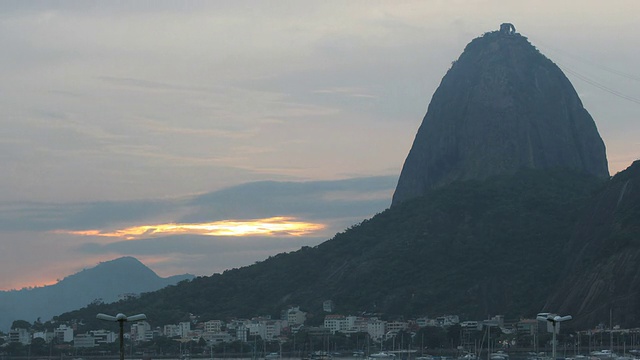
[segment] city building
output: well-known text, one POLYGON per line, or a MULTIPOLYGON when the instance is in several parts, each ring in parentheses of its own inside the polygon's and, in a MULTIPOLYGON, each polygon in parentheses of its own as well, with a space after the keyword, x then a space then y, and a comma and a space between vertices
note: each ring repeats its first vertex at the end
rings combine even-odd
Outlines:
POLYGON ((235 339, 232 335, 226 332, 205 332, 202 336, 203 339, 210 345, 214 345, 218 343, 224 343, 233 342, 235 339))
POLYGON ((131 325, 130 338, 133 341, 139 342, 144 341, 149 341, 153 339, 153 332, 149 323, 145 321, 140 321, 131 325))
POLYGON ((58 343, 62 343, 69 342, 73 341, 74 337, 74 329, 66 325, 60 325, 58 328, 54 329, 54 335, 58 343))
POLYGON ((348 323, 346 317, 342 315, 335 314, 333 315, 326 315, 324 321, 324 327, 328 329, 332 333, 330 334, 334 334, 337 332, 343 332, 348 329, 348 323))
POLYGON ((174 324, 168 324, 163 326, 163 335, 167 337, 172 337, 181 336, 181 330, 179 326, 174 324))
POLYGON ((102 344, 114 343, 117 339, 117 335, 114 332, 106 330, 93 330, 88 332, 94 337, 95 341, 95 343, 99 345, 102 344))
POLYGON ((32 334, 32 338, 34 339, 39 338, 44 340, 46 342, 44 343, 49 343, 53 340, 54 336, 54 333, 52 332, 45 331, 43 332, 35 332, 32 334))
POLYGON ((370 318, 367 324, 367 332, 372 340, 377 341, 381 341, 386 333, 386 321, 383 321, 376 318, 370 318))
POLYGON ((73 340, 74 342, 74 347, 79 348, 89 348, 97 346, 96 340, 93 336, 88 333, 84 334, 79 334, 75 335, 73 340))
POLYGON ((221 331, 223 324, 224 323, 220 320, 210 320, 204 323, 204 331, 207 333, 217 333, 221 331))
POLYGON ((188 335, 191 330, 191 322, 187 321, 188 322, 180 322, 178 325, 178 330, 179 334, 178 335, 184 338, 188 336, 188 335))
POLYGON ((299 307, 293 307, 288 310, 287 315, 287 323, 288 321, 289 326, 300 325, 304 324, 306 320, 306 313, 300 310, 299 307))
POLYGON ((330 313, 334 311, 335 307, 335 305, 333 301, 331 300, 325 300, 323 303, 323 310, 324 312, 328 312, 330 313))
POLYGON ((20 328, 15 328, 9 331, 9 342, 14 343, 20 343, 24 345, 27 345, 31 343, 31 336, 30 332, 26 329, 20 328))
POLYGON ((408 322, 404 321, 391 321, 386 323, 386 333, 390 332, 394 334, 394 335, 401 331, 408 329, 408 322))

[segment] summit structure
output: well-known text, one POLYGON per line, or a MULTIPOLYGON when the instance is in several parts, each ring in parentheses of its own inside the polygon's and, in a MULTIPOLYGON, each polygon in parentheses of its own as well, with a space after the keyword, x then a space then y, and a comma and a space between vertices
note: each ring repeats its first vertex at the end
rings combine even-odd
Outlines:
POLYGON ((557 65, 543 55, 523 36, 515 32, 515 27, 510 23, 500 25, 500 30, 487 33, 471 41, 443 78, 433 97, 404 164, 394 195, 392 205, 424 195, 428 190, 457 181, 483 178, 514 173, 521 169, 546 169, 563 168, 576 170, 604 178, 609 176, 605 147, 592 118, 583 105, 571 83, 557 65))

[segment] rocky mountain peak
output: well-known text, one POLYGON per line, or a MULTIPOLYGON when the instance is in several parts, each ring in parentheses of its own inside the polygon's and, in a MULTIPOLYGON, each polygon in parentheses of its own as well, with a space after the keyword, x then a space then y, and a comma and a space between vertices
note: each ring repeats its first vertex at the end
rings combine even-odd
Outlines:
POLYGON ((572 85, 558 66, 539 52, 525 37, 515 32, 515 26, 505 22, 498 31, 489 32, 471 41, 443 78, 433 96, 409 154, 405 161, 393 199, 393 205, 425 194, 427 190, 461 180, 482 179, 496 175, 509 174, 523 168, 541 169, 560 168, 574 169, 605 178, 609 176, 605 147, 592 118, 584 107, 572 85))

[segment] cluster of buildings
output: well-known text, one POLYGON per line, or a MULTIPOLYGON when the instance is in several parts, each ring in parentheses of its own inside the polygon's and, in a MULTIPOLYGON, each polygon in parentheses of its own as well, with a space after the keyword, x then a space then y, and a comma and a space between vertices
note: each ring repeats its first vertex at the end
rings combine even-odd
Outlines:
MULTIPOLYGON (((499 326, 506 332, 511 331, 505 327, 503 316, 498 316, 482 321, 461 321, 457 315, 446 315, 433 318, 423 317, 411 320, 383 320, 374 314, 364 315, 340 315, 335 313, 326 315, 322 327, 304 327, 308 315, 298 307, 291 307, 281 313, 279 320, 268 317, 258 317, 250 319, 238 319, 227 321, 217 320, 199 321, 195 315, 188 321, 156 327, 145 321, 131 323, 129 332, 124 334, 125 338, 134 342, 152 341, 156 337, 163 336, 176 339, 184 342, 205 340, 209 344, 226 343, 236 341, 246 342, 256 337, 268 341, 285 340, 287 335, 298 332, 303 326, 307 332, 317 335, 323 335, 339 333, 348 335, 365 332, 373 342, 378 342, 390 339, 402 331, 415 332, 424 327, 447 327, 458 324, 465 330, 480 330, 485 326, 499 326)), ((73 346, 79 348, 89 348, 118 341, 118 334, 107 330, 93 330, 79 334, 75 333, 74 328, 67 325, 61 325, 52 332, 31 332, 26 329, 12 329, 8 335, 7 342, 17 342, 27 345, 34 339, 41 338, 49 344, 54 338, 58 344, 73 342, 73 346)), ((516 324, 510 324, 509 328, 519 332, 533 332, 536 325, 536 320, 522 320, 516 324)), ((335 309, 332 301, 326 301, 323 305, 323 311, 331 313, 335 309)))
POLYGON ((42 339, 47 343, 51 343, 54 339, 60 344, 73 342, 76 347, 87 347, 89 342, 95 344, 94 346, 105 343, 111 343, 116 341, 118 337, 114 332, 106 330, 93 330, 85 334, 74 334, 74 328, 63 324, 59 326, 52 331, 42 331, 32 332, 27 329, 21 328, 15 328, 9 331, 7 342, 20 343, 24 345, 28 345, 35 339, 42 339))
MULTIPOLYGON (((137 342, 150 341, 157 337, 162 336, 178 339, 183 342, 204 340, 211 344, 236 341, 246 342, 251 338, 257 336, 265 340, 270 341, 279 339, 285 331, 290 332, 299 330, 304 324, 306 320, 306 313, 297 307, 292 307, 283 312, 281 319, 273 319, 269 317, 259 317, 251 319, 239 319, 226 322, 219 320, 211 320, 203 322, 198 322, 196 317, 192 316, 191 320, 154 328, 146 321, 131 322, 130 331, 124 334, 125 339, 137 342)), ((15 342, 27 345, 37 338, 42 338, 47 344, 56 339, 57 344, 72 343, 75 348, 87 348, 96 347, 102 344, 117 342, 119 335, 109 330, 93 330, 80 334, 75 333, 74 327, 61 325, 52 332, 32 332, 27 329, 17 328, 10 330, 7 339, 8 343, 15 342)))
POLYGON ((481 330, 483 325, 491 324, 491 326, 504 326, 504 320, 502 316, 497 316, 485 321, 466 321, 461 323, 458 315, 445 315, 431 319, 426 317, 418 318, 414 320, 400 320, 386 321, 374 316, 371 317, 350 315, 348 316, 333 314, 325 316, 323 327, 333 334, 339 332, 344 334, 367 333, 370 338, 376 342, 387 340, 394 337, 401 331, 415 332, 421 328, 428 327, 447 327, 459 324, 465 329, 472 330, 481 330))

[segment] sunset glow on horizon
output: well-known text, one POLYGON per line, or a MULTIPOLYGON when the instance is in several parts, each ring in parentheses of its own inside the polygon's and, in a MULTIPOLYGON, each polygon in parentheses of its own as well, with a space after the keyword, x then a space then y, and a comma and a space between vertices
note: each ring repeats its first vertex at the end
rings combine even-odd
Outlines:
POLYGON ((172 223, 134 226, 115 230, 81 230, 77 231, 59 230, 55 232, 81 236, 94 236, 116 238, 128 240, 134 240, 159 236, 176 235, 230 236, 305 236, 325 228, 324 224, 299 221, 292 217, 272 217, 268 218, 244 220, 226 220, 204 223, 172 223))

